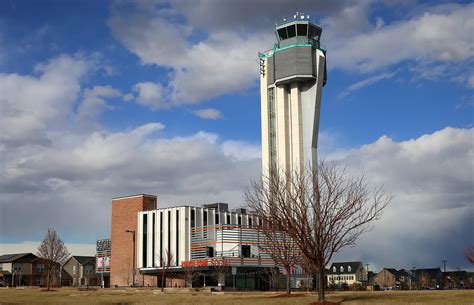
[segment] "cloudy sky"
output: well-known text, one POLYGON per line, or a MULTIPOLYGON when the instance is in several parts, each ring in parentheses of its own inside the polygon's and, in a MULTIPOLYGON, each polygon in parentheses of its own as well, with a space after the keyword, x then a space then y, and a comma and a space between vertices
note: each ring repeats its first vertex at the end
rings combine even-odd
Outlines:
POLYGON ((260 114, 257 53, 272 48, 274 41, 274 21, 301 12, 312 15, 323 27, 323 43, 327 49, 329 76, 322 98, 320 154, 327 159, 336 160, 365 175, 370 183, 381 184, 396 196, 381 221, 352 248, 341 252, 337 259, 362 260, 374 267, 437 267, 446 258, 448 268, 469 268, 462 249, 474 242, 474 127, 474 3, 466 2, 400 0, 334 1, 239 0, 165 1, 6 1, 0 1, 0 253, 34 250, 49 226, 55 228, 76 254, 93 254, 95 240, 110 236, 111 197, 140 193, 157 194, 159 206, 229 201, 232 207, 244 206, 242 194, 250 180, 258 177, 260 169, 260 114))

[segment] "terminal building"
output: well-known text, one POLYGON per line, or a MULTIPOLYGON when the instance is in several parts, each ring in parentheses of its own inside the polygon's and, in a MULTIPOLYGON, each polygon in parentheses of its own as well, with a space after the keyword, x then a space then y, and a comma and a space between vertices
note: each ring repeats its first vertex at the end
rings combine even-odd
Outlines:
MULTIPOLYGON (((269 288, 271 274, 277 269, 282 272, 272 259, 260 229, 261 223, 253 213, 244 209, 229 210, 227 203, 217 203, 194 206, 158 207, 157 196, 141 194, 112 199, 112 219, 110 273, 110 286, 190 286, 185 275, 191 271, 198 271, 199 275, 192 284, 198 286, 215 286, 262 290, 269 288), (211 275, 224 270, 225 276, 216 278, 211 275), (166 282, 160 279, 166 270, 166 282)), ((316 165, 320 106, 322 88, 326 82, 326 51, 321 47, 320 40, 322 28, 302 14, 296 14, 290 19, 277 23, 275 29, 277 40, 273 48, 260 54, 261 111, 262 119, 262 172, 264 176, 273 168, 286 171, 302 170, 307 164, 316 165)), ((293 288, 309 284, 310 278, 299 267, 292 269, 293 288)))

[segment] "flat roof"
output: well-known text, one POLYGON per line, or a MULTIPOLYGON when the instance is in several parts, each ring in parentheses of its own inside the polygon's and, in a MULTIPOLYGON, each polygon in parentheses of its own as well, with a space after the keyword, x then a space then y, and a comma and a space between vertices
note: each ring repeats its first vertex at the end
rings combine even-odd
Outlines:
POLYGON ((157 198, 157 196, 156 195, 142 194, 137 194, 133 195, 130 195, 126 196, 116 197, 112 198, 112 201, 115 200, 125 199, 138 197, 142 197, 157 198))
MULTIPOLYGON (((137 213, 144 213, 152 211, 156 211, 168 209, 187 208, 185 207, 191 208, 206 209, 210 210, 214 210, 216 208, 211 207, 207 207, 192 205, 179 205, 175 206, 161 207, 151 210, 140 211, 137 213)), ((255 212, 255 211, 245 207, 240 207, 242 208, 236 208, 233 210, 232 210, 223 211, 223 213, 231 213, 242 214, 239 212, 235 211, 235 209, 245 209, 247 214, 247 215, 256 213, 255 212)))

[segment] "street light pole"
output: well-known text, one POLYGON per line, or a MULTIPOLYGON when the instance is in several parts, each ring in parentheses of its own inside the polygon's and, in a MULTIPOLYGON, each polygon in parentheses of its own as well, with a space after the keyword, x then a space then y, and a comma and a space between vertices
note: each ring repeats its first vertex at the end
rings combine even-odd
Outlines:
POLYGON ((446 272, 446 264, 447 260, 442 260, 442 261, 444 265, 444 272, 446 272))
POLYGON ((133 241, 133 264, 132 281, 132 286, 135 287, 135 260, 136 262, 135 255, 136 251, 135 246, 135 230, 127 230, 124 232, 129 233, 133 234, 132 235, 133 241))
POLYGON ((104 269, 104 254, 102 254, 101 265, 102 265, 101 274, 101 288, 105 288, 104 281, 104 275, 103 277, 104 269))

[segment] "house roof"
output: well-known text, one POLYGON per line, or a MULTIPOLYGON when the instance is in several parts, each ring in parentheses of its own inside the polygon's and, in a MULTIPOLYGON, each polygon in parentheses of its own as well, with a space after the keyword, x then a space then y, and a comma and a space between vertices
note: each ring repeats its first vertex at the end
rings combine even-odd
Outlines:
POLYGON ((335 274, 355 274, 360 268, 364 268, 362 262, 358 261, 356 262, 338 262, 332 263, 332 264, 327 273, 328 275, 335 274), (335 272, 334 270, 335 267, 335 272))
POLYGON ((74 258, 78 263, 82 265, 89 264, 95 264, 95 256, 73 256, 70 258, 74 258))
MULTIPOLYGON (((391 273, 396 276, 398 275, 398 271, 394 268, 385 268, 383 269, 391 273)), ((383 273, 383 270, 382 271, 383 273)))
POLYGON ((439 268, 427 268, 425 269, 416 269, 415 272, 416 276, 419 277, 423 274, 428 274, 430 278, 435 279, 440 278, 442 275, 441 269, 439 268))
POLYGON ((0 256, 0 263, 20 262, 30 262, 34 261, 37 257, 37 256, 31 253, 18 253, 14 254, 5 254, 0 256))
POLYGON ((396 272, 398 272, 397 276, 403 276, 407 277, 412 275, 410 271, 403 269, 401 269, 396 272))
POLYGON ((401 277, 402 276, 410 276, 411 274, 407 271, 404 269, 397 270, 394 268, 386 268, 382 269, 383 270, 378 273, 380 273, 384 272, 385 269, 385 272, 389 272, 395 276, 397 278, 401 277))
POLYGON ((463 278, 467 278, 469 277, 469 273, 466 271, 449 271, 445 272, 442 272, 443 276, 446 277, 452 277, 463 278))

